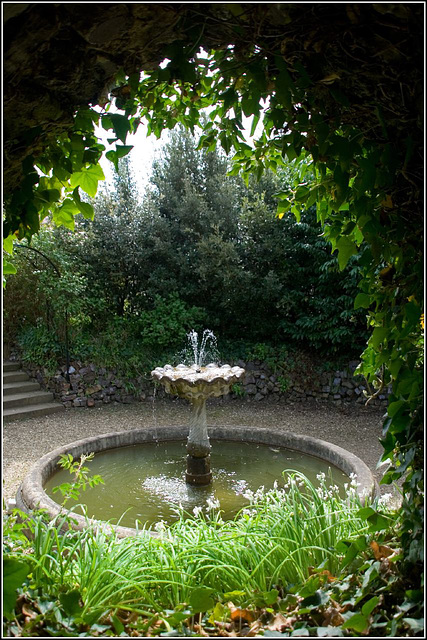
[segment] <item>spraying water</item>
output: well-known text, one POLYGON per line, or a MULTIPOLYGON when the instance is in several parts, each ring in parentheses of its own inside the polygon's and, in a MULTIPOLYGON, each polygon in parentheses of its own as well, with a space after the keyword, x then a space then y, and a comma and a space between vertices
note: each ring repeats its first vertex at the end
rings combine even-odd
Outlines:
POLYGON ((199 337, 197 332, 193 330, 188 333, 187 335, 192 351, 192 364, 196 364, 196 366, 200 368, 206 364, 207 356, 209 356, 210 362, 218 360, 219 356, 217 349, 217 339, 211 330, 205 329, 203 332, 199 347, 199 337), (208 346, 209 342, 211 343, 209 349, 208 346))

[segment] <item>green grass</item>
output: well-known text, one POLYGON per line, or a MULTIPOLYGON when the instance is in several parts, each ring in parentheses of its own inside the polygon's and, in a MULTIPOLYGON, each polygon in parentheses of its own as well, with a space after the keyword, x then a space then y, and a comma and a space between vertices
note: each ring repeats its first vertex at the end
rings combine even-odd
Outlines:
POLYGON ((312 569, 320 567, 335 575, 340 569, 342 558, 336 551, 337 542, 360 536, 368 526, 355 515, 361 506, 355 487, 351 485, 345 499, 340 498, 336 489, 327 489, 324 483, 317 489, 300 473, 294 472, 285 477, 287 488, 278 488, 265 492, 261 490, 250 496, 251 504, 231 521, 223 521, 220 512, 212 504, 210 509, 190 516, 182 512, 179 520, 169 527, 159 522, 156 528, 158 537, 150 536, 145 529, 135 538, 119 539, 91 526, 80 533, 70 529, 64 534, 59 533, 65 522, 64 516, 53 522, 45 522, 40 514, 33 519, 33 540, 27 548, 16 547, 13 552, 14 557, 21 557, 32 565, 31 589, 57 594, 78 591, 83 605, 79 613, 82 620, 96 621, 113 609, 160 612, 190 601, 192 592, 199 586, 211 588, 215 597, 221 598, 224 593, 238 591, 243 599, 276 588, 284 592, 292 585, 304 583, 312 569))

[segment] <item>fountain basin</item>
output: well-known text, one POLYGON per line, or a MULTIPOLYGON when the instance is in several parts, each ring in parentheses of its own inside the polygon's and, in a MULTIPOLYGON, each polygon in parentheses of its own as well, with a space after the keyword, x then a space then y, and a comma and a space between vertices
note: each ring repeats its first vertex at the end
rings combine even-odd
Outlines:
POLYGON ((195 364, 191 366, 179 365, 175 368, 168 365, 164 367, 158 367, 151 372, 152 376, 163 385, 168 393, 190 400, 197 399, 206 399, 212 397, 219 397, 223 395, 227 395, 231 386, 241 380, 245 373, 245 370, 237 366, 232 367, 227 364, 219 366, 212 363, 205 366, 199 366, 195 364))
MULTIPOLYGON (((166 427, 151 427, 132 431, 112 433, 80 440, 59 448, 47 454, 40 459, 25 478, 18 491, 16 499, 18 508, 28 513, 38 508, 45 509, 51 520, 61 512, 60 506, 45 493, 44 487, 49 478, 58 471, 58 462, 62 454, 69 454, 78 459, 82 454, 95 453, 142 443, 151 443, 184 440, 188 434, 188 427, 166 427)), ((208 428, 209 437, 215 440, 261 444, 285 448, 315 456, 329 463, 348 475, 355 474, 359 485, 358 490, 361 496, 372 495, 376 492, 376 484, 372 474, 366 464, 353 454, 338 446, 311 437, 261 428, 249 427, 212 426, 208 428)), ((108 530, 115 530, 119 537, 134 536, 141 532, 134 528, 101 523, 108 530)), ((83 516, 73 512, 74 528, 81 530, 87 527, 87 519, 83 516)), ((157 535, 154 531, 149 535, 157 535)))

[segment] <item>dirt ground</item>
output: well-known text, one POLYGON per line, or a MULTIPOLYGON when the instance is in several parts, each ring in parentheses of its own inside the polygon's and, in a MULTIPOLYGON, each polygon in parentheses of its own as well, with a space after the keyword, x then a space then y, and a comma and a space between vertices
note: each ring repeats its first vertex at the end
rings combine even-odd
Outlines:
MULTIPOLYGON (((163 401, 157 400, 153 403, 142 403, 107 405, 97 408, 76 408, 39 418, 12 421, 3 425, 3 497, 5 501, 14 496, 21 482, 32 466, 41 456, 58 447, 89 436, 142 428, 149 425, 161 426, 182 425, 188 422, 190 412, 189 407, 184 401, 163 401)), ((208 425, 255 426, 311 436, 341 446, 361 458, 369 467, 379 482, 386 467, 375 469, 382 453, 380 442, 383 412, 369 408, 359 407, 344 410, 324 405, 297 405, 255 403, 240 399, 231 399, 227 402, 211 401, 207 405, 208 425)), ((380 486, 380 494, 391 493, 398 496, 390 486, 380 486)))

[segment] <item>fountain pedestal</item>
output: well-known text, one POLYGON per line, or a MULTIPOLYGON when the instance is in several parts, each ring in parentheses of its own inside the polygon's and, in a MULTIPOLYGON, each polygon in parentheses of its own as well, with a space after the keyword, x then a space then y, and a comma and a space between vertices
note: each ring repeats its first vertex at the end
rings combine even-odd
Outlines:
POLYGON ((208 437, 206 415, 206 398, 211 397, 219 397, 228 393, 231 386, 242 378, 245 372, 243 368, 228 365, 218 366, 212 363, 203 368, 195 364, 190 367, 184 365, 159 367, 152 371, 152 376, 164 385, 167 392, 185 398, 191 402, 192 408, 187 445, 187 460, 186 481, 192 485, 206 485, 211 482, 212 476, 210 469, 210 454, 211 446, 208 437))
POLYGON ((198 458, 191 455, 187 455, 186 482, 189 484, 197 486, 207 485, 211 483, 212 475, 210 468, 210 456, 198 458))
POLYGON ((189 434, 187 442, 187 462, 186 479, 187 483, 194 485, 205 485, 211 483, 212 475, 210 469, 210 453, 211 447, 207 431, 206 410, 206 398, 202 397, 194 397, 190 400, 192 407, 192 411, 189 429, 189 434))

